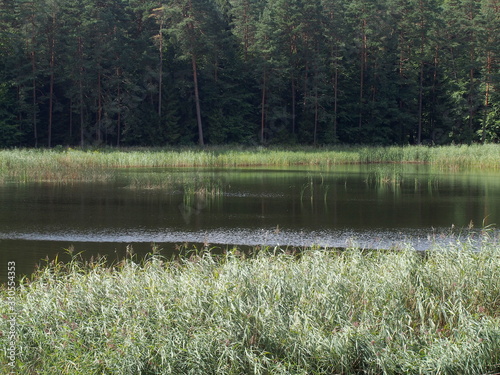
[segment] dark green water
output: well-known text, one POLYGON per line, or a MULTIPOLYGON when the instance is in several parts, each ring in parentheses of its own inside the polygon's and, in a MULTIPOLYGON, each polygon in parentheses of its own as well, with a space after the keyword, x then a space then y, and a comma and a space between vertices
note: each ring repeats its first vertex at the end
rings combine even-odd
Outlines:
POLYGON ((426 249, 435 241, 453 241, 457 232, 471 224, 477 227, 500 222, 500 174, 491 172, 462 172, 446 173, 432 170, 427 166, 374 165, 370 166, 345 166, 326 169, 300 167, 285 169, 151 169, 118 171, 115 179, 110 183, 44 184, 0 184, 0 254, 2 267, 0 275, 4 280, 7 261, 15 260, 18 273, 30 273, 43 257, 53 258, 59 253, 63 260, 68 258, 64 250, 71 247, 88 257, 100 253, 114 259, 123 257, 129 244, 139 255, 150 251, 152 242, 160 245, 167 254, 175 253, 176 245, 186 243, 233 245, 307 246, 313 245, 344 247, 354 243, 369 248, 389 248, 408 242, 419 250, 426 249))

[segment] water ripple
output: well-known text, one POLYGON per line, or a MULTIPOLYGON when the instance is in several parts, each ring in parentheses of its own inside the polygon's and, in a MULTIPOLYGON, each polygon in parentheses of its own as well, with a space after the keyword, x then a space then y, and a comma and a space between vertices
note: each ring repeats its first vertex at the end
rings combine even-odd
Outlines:
POLYGON ((342 230, 296 231, 275 228, 263 229, 230 229, 224 228, 206 231, 181 231, 168 228, 151 230, 139 228, 117 232, 112 230, 78 231, 57 230, 49 232, 38 231, 26 232, 0 232, 0 239, 13 240, 48 241, 93 242, 139 243, 197 243, 252 246, 285 246, 305 247, 315 245, 323 247, 357 247, 373 249, 390 249, 410 246, 416 250, 426 250, 437 244, 445 246, 463 239, 467 236, 474 238, 479 238, 479 232, 454 233, 447 229, 426 229, 388 230, 384 229, 367 231, 358 231, 347 229, 342 230))

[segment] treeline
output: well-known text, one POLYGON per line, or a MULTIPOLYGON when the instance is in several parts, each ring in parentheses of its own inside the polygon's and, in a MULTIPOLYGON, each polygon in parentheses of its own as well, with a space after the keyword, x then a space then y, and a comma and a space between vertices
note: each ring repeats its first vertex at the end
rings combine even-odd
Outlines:
POLYGON ((395 144, 497 142, 500 138, 500 0, 65 0, 2 0, 0 20, 0 147, 72 145, 155 145, 205 143, 271 144, 276 143, 324 144, 347 143, 395 144))

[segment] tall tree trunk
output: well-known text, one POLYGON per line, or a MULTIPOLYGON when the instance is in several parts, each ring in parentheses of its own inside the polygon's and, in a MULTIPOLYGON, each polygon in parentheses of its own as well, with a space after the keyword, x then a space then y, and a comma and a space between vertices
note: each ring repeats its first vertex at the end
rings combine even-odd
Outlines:
MULTIPOLYGON (((334 112, 333 123, 333 140, 336 141, 337 137, 338 113, 338 82, 339 74, 338 53, 339 55, 338 46, 338 37, 336 36, 334 40, 331 44, 330 56, 331 60, 334 65, 334 70, 332 79, 334 96, 333 101, 333 107, 334 112)), ((335 17, 335 13, 332 11, 330 11, 329 14, 330 21, 333 25, 335 17)))
POLYGON ((120 145, 121 122, 121 92, 120 77, 121 73, 120 72, 120 68, 116 68, 116 72, 118 80, 117 95, 118 104, 117 125, 117 137, 116 142, 118 148, 120 145))
POLYGON ((192 59, 193 79, 195 95, 195 100, 196 110, 198 129, 198 141, 199 145, 203 146, 204 144, 203 128, 201 116, 201 112, 200 103, 198 83, 197 68, 196 57, 193 51, 191 55, 192 59))
POLYGON ((160 22, 159 43, 160 64, 159 69, 159 79, 158 100, 158 106, 159 128, 161 124, 162 104, 162 92, 163 70, 163 20, 162 18, 160 22))
POLYGON ((80 64, 79 71, 79 80, 78 84, 79 88, 79 97, 80 127, 80 146, 84 148, 84 125, 83 102, 83 52, 82 39, 80 36, 78 39, 78 51, 80 64))
MULTIPOLYGON (((474 108, 474 82, 475 84, 474 75, 475 71, 472 67, 469 71, 469 80, 470 82, 468 99, 469 109, 469 119, 468 124, 469 130, 471 133, 473 128, 474 108)), ((472 65, 472 60, 471 63, 472 65)), ((469 142, 471 141, 470 139, 469 142)))
POLYGON ((424 5, 422 0, 419 1, 420 20, 419 24, 420 30, 420 56, 419 79, 419 87, 418 110, 418 126, 417 143, 421 145, 422 137, 423 110, 423 95, 424 73, 424 56, 426 40, 425 31, 425 24, 424 5))
POLYGON ((292 134, 295 134, 296 124, 296 96, 295 79, 292 74, 291 87, 292 85, 292 134))
POLYGON ((366 19, 362 19, 362 45, 360 61, 360 80, 359 103, 359 119, 358 126, 361 130, 363 118, 363 110, 364 88, 364 78, 367 61, 367 38, 366 29, 367 23, 366 19))
POLYGON ((38 126, 37 122, 38 118, 37 97, 37 86, 36 77, 37 73, 35 44, 36 40, 35 7, 34 9, 35 4, 33 1, 30 5, 32 6, 31 10, 32 12, 30 18, 31 25, 31 29, 30 42, 27 41, 26 43, 30 48, 31 68, 32 80, 32 120, 33 126, 34 148, 38 147, 38 126), (31 41, 31 47, 29 45, 31 41))
POLYGON ((309 71, 308 61, 307 60, 305 64, 304 79, 303 91, 304 95, 303 106, 303 110, 305 113, 308 98, 308 94, 307 85, 308 81, 309 71))
POLYGON ((315 88, 315 105, 314 120, 314 124, 313 143, 315 147, 317 144, 317 137, 318 117, 318 90, 316 86, 315 88))
POLYGON ((337 137, 338 117, 338 81, 339 73, 338 64, 336 63, 334 78, 334 110, 333 129, 333 133, 334 139, 336 142, 337 137))
POLYGON ((102 111, 102 96, 101 89, 102 91, 101 82, 101 73, 99 69, 98 76, 98 98, 97 119, 97 125, 96 136, 96 140, 98 144, 101 142, 101 131, 102 111))
MULTIPOLYGON (((472 143, 473 122, 475 114, 475 97, 474 93, 475 79, 474 77, 475 73, 475 66, 476 54, 475 45, 477 42, 474 28, 472 28, 469 34, 468 42, 470 50, 469 51, 469 59, 470 63, 469 76, 469 92, 468 96, 469 114, 468 124, 469 130, 469 138, 467 142, 472 143)), ((471 6, 468 13, 468 19, 472 26, 474 24, 475 15, 473 7, 471 6)))
POLYGON ((423 90, 424 62, 422 61, 420 62, 419 83, 419 94, 418 121, 418 126, 417 143, 421 145, 422 131, 422 127, 423 105, 423 90))
POLYGON ((265 117, 266 111, 265 113, 266 93, 266 70, 264 69, 261 99, 261 125, 260 140, 262 145, 264 142, 264 135, 265 121, 265 117))
POLYGON ((434 132, 437 118, 436 108, 437 106, 437 94, 436 90, 438 85, 438 74, 439 52, 439 48, 437 45, 435 48, 433 65, 433 69, 432 94, 432 115, 430 121, 430 127, 434 132))
POLYGON ((120 142, 121 124, 121 112, 118 113, 117 124, 117 147, 120 147, 120 142))
MULTIPOLYGON (((399 82, 398 86, 400 92, 403 92, 405 78, 404 74, 405 70, 405 57, 404 52, 406 44, 406 40, 404 36, 404 32, 400 30, 398 38, 399 52, 399 61, 398 65, 399 65, 398 71, 399 77, 399 82)), ((404 125, 403 121, 398 121, 399 125, 399 139, 400 143, 404 144, 405 133, 404 129, 404 125)), ((402 114, 405 106, 401 95, 399 95, 397 99, 398 106, 398 110, 400 115, 402 114)))
POLYGON ((484 144, 486 140, 486 124, 488 116, 490 101, 490 88, 491 82, 492 60, 492 55, 491 51, 488 51, 487 54, 486 65, 487 63, 486 69, 487 73, 485 85, 485 90, 484 111, 482 127, 482 131, 481 142, 484 144))
POLYGON ((73 100, 74 99, 70 98, 69 103, 69 138, 71 139, 73 135, 73 100))
POLYGON ((38 147, 38 141, 37 118, 37 96, 36 73, 36 63, 34 47, 33 46, 33 50, 31 54, 32 70, 32 76, 33 74, 32 83, 32 97, 33 117, 33 121, 34 141, 34 147, 38 147))
MULTIPOLYGON (((22 126, 23 120, 23 115, 20 104, 19 106, 18 104, 17 113, 17 120, 20 133, 21 132, 23 132, 23 124, 22 126)), ((20 103, 21 101, 21 87, 18 83, 18 85, 16 85, 16 94, 17 103, 20 103)))
POLYGON ((249 40, 249 14, 248 16, 249 10, 249 2, 245 0, 244 11, 244 32, 243 36, 244 42, 244 61, 247 62, 248 60, 249 40))
MULTIPOLYGON (((48 133, 48 146, 50 149, 52 142, 52 131, 53 113, 54 91, 54 79, 55 73, 54 75, 55 57, 55 41, 54 30, 52 30, 50 60, 50 78, 49 101, 49 110, 48 133)), ((55 26, 55 15, 53 15, 53 19, 52 28, 56 27, 55 26)))

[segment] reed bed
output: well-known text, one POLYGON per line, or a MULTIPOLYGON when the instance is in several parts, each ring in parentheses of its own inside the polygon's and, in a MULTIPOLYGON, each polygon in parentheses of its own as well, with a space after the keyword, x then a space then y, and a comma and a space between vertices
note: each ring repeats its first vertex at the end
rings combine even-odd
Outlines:
MULTIPOLYGON (((70 264, 52 263, 18 286, 15 296, 17 331, 15 370, 23 374, 304 374, 492 374, 500 371, 500 249, 497 239, 486 236, 479 252, 466 240, 448 248, 435 248, 422 255, 409 248, 398 251, 365 251, 355 248, 339 251, 310 248, 295 254, 279 248, 259 250, 252 256, 244 256, 235 249, 217 256, 210 252, 203 252, 167 261, 157 253, 142 261, 127 259, 111 268, 103 261, 84 263, 75 258, 70 264)), ((2 311, 6 311, 7 290, 1 290, 2 311)), ((7 314, 0 321, 0 331, 8 331, 7 314)), ((5 351, 0 351, 0 363, 7 363, 5 351)), ((6 347, 7 335, 0 335, 1 346, 6 347)), ((10 370, 0 366, 5 375, 10 370)))
POLYGON ((141 167, 230 167, 253 166, 329 165, 375 163, 425 163, 434 165, 442 169, 455 170, 466 168, 477 168, 500 169, 500 145, 484 145, 430 147, 424 146, 390 147, 352 147, 342 146, 327 148, 309 148, 305 147, 285 149, 265 148, 261 147, 247 148, 212 147, 202 148, 152 149, 104 149, 100 150, 60 149, 53 150, 41 149, 0 150, 0 181, 14 180, 19 181, 85 181, 106 180, 112 178, 110 170, 118 168, 141 167))

